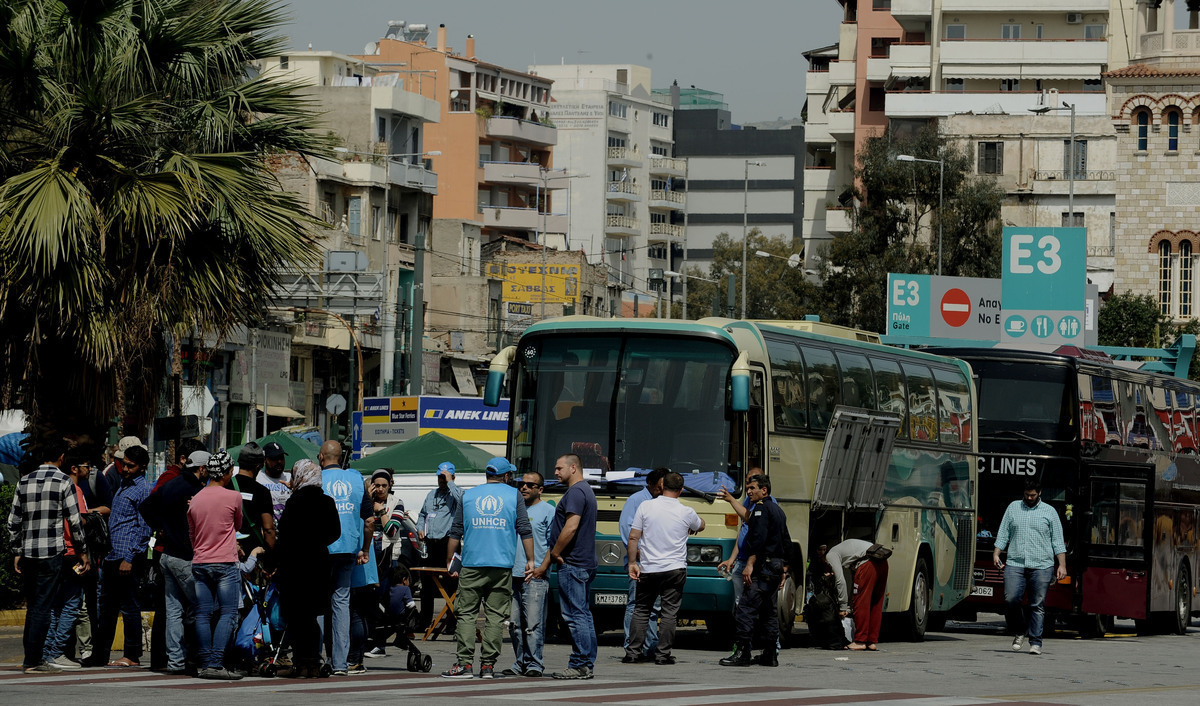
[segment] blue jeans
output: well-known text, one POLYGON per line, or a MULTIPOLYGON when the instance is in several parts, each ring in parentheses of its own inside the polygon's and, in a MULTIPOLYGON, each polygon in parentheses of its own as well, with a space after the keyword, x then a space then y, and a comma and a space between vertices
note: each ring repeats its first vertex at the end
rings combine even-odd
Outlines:
MULTIPOLYGON (((661 598, 657 598, 655 602, 649 618, 643 651, 645 655, 654 655, 658 644, 658 624, 661 608, 661 598)), ((630 637, 632 620, 635 606, 637 589, 637 582, 630 579, 626 608, 624 618, 624 647, 627 651, 630 646, 630 637)))
POLYGON ((516 657, 511 669, 521 674, 530 671, 544 672, 543 653, 545 626, 545 617, 548 605, 549 583, 547 579, 533 579, 525 580, 514 577, 509 630, 516 657))
POLYGON ((226 648, 229 643, 235 627, 240 596, 240 574, 235 563, 192 563, 192 573, 195 580, 196 602, 196 628, 200 667, 214 669, 222 668, 226 648), (217 616, 215 626, 213 622, 214 612, 217 616))
POLYGON ((43 654, 45 661, 49 662, 63 655, 68 642, 73 632, 77 616, 83 602, 83 589, 80 577, 74 573, 73 567, 76 563, 75 556, 65 558, 62 564, 62 573, 57 591, 51 608, 49 629, 46 638, 43 654))
MULTIPOLYGON (((333 588, 331 599, 332 647, 329 661, 333 671, 344 671, 348 669, 348 662, 350 638, 350 591, 352 571, 356 561, 356 554, 332 554, 330 558, 333 588)), ((326 628, 322 617, 322 631, 326 628)))
POLYGON ((31 667, 43 664, 46 642, 50 627, 53 604, 62 577, 63 553, 51 558, 39 559, 24 557, 20 559, 22 589, 27 607, 25 626, 23 637, 24 655, 23 667, 31 667))
POLYGON ((187 636, 195 632, 196 582, 192 572, 192 565, 190 561, 164 554, 160 558, 165 594, 166 619, 165 636, 168 669, 182 669, 186 666, 187 650, 187 636))
POLYGON ((1044 620, 1044 603, 1048 588, 1054 574, 1054 568, 1037 569, 1017 567, 1007 563, 1004 570, 1005 602, 1010 624, 1027 626, 1026 631, 1031 646, 1042 644, 1042 639, 1044 620), (1023 600, 1028 591, 1028 604, 1023 606, 1023 600))
POLYGON ((572 637, 573 648, 567 667, 592 669, 597 656, 597 638, 589 603, 589 588, 596 575, 596 569, 579 567, 563 563, 558 568, 558 579, 560 598, 560 611, 572 637))

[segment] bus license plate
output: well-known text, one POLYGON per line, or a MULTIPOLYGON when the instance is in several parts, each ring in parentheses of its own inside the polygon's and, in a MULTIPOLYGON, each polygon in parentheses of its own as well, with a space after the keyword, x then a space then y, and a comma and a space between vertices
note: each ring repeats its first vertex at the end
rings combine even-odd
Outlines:
POLYGON ((627 605, 628 596, 626 593, 595 593, 593 601, 595 605, 627 605))
POLYGON ((992 586, 974 586, 971 590, 970 596, 992 597, 994 590, 992 586))

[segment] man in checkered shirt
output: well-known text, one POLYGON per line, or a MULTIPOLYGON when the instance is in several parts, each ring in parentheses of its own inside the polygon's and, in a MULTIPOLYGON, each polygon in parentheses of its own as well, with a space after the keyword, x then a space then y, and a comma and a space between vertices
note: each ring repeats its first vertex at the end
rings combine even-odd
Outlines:
MULTIPOLYGON (((59 667, 45 663, 43 656, 45 642, 50 623, 51 607, 59 586, 65 549, 64 534, 64 520, 69 526, 73 537, 83 538, 83 531, 79 508, 72 480, 59 468, 68 444, 58 439, 43 446, 41 455, 48 460, 18 482, 7 523, 15 570, 21 577, 27 608, 23 642, 24 652, 23 668, 25 673, 46 673, 62 671, 59 667)), ((79 563, 85 572, 89 566, 89 559, 80 541, 78 545, 79 563)))
POLYGON ((1044 617, 1044 602, 1051 580, 1061 580, 1067 576, 1066 553, 1061 522, 1055 509, 1040 500, 1041 482, 1034 478, 1026 480, 1023 500, 1012 502, 1005 512, 994 543, 993 561, 996 567, 1004 570, 1006 611, 1010 625, 1021 624, 1025 627, 1024 632, 1016 635, 1012 643, 1012 651, 1021 651, 1024 638, 1028 636, 1031 655, 1042 655, 1042 637, 1044 617), (1007 550, 1007 562, 1001 560, 1001 552, 1007 550), (1022 602, 1028 591, 1028 605, 1023 607, 1022 602))

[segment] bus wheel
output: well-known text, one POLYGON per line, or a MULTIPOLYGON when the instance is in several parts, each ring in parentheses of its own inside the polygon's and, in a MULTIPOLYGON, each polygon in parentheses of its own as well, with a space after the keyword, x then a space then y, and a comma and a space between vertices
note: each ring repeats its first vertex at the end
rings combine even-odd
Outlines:
POLYGON ((1086 614, 1079 617, 1077 623, 1080 636, 1085 639, 1102 638, 1108 633, 1113 630, 1115 618, 1109 615, 1086 614))
POLYGON ((948 619, 948 615, 943 612, 939 613, 931 613, 927 625, 927 632, 943 632, 945 628, 948 619))
POLYGON ((928 566, 928 561, 924 556, 920 556, 917 561, 913 582, 910 609, 903 615, 902 629, 907 640, 917 642, 923 641, 929 624, 932 593, 931 575, 928 566))
POLYGON ((796 584, 790 572, 778 592, 777 602, 778 626, 781 644, 786 647, 790 642, 795 622, 796 612, 795 605, 797 590, 796 584))
POLYGON ((1182 635, 1186 633, 1191 621, 1190 603, 1191 599, 1191 588, 1186 565, 1180 568, 1175 584, 1175 607, 1172 627, 1173 633, 1182 635))

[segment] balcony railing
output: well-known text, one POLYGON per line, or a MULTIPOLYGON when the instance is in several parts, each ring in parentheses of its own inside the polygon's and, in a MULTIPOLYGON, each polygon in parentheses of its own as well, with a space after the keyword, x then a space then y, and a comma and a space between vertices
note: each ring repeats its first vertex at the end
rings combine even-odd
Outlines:
POLYGON ((632 182, 609 181, 607 191, 611 198, 619 198, 623 196, 632 198, 626 200, 640 199, 642 191, 641 185, 630 183, 632 182))
POLYGON ((683 226, 666 223, 650 223, 650 236, 665 236, 671 238, 680 238, 683 234, 683 226))
POLYGON ((606 215, 606 231, 615 231, 633 234, 637 233, 640 229, 637 218, 632 216, 612 214, 606 215))
POLYGON ((653 201, 668 202, 682 206, 685 202, 685 197, 683 193, 661 189, 655 189, 651 191, 650 200, 653 201))
MULTIPOLYGON (((1078 170, 1074 172, 1074 179, 1077 181, 1110 181, 1115 180, 1115 171, 1093 170, 1089 171, 1083 170, 1078 170)), ((1065 181, 1071 178, 1070 170, 1034 170, 1034 180, 1061 180, 1065 181)))
POLYGON ((620 163, 631 163, 630 166, 639 165, 642 161, 642 155, 639 151, 626 147, 608 147, 607 159, 611 163, 615 162, 620 163))
POLYGON ((542 145, 555 145, 557 141, 557 128, 535 122, 511 117, 497 116, 488 119, 486 123, 486 132, 488 137, 512 139, 542 145))
POLYGON ((660 156, 653 156, 650 160, 650 172, 654 174, 667 174, 679 176, 683 176, 686 172, 686 160, 660 156))
POLYGON ((1115 245, 1104 245, 1102 246, 1087 246, 1087 257, 1110 257, 1115 256, 1115 245))

